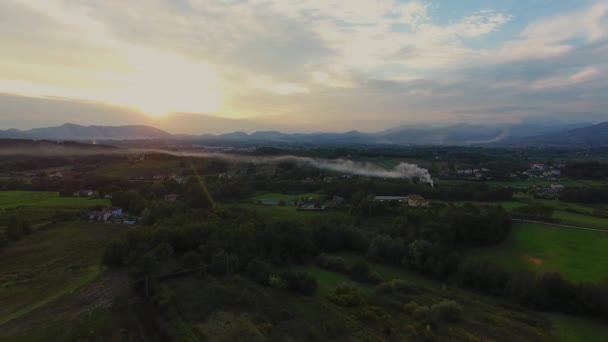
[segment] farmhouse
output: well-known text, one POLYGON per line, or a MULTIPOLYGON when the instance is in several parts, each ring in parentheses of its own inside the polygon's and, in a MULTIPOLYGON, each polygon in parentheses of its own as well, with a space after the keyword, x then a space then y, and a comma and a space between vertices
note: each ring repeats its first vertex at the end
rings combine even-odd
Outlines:
POLYGON ((123 211, 122 208, 114 207, 110 208, 108 208, 100 210, 92 211, 88 214, 89 220, 91 222, 107 222, 110 218, 115 217, 119 217, 123 215, 123 211))
POLYGON ((426 199, 419 195, 413 194, 411 194, 407 196, 407 202, 410 207, 427 207, 430 205, 430 201, 426 199))
POLYGON ((100 210, 98 211, 93 211, 89 213, 89 221, 92 222, 106 222, 112 215, 111 211, 107 210, 100 210))

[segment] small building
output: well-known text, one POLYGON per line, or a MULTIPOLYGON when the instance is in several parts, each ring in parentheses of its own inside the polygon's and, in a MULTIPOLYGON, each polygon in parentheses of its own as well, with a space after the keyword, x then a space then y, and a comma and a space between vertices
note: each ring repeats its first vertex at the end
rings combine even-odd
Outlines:
POLYGON ((123 215, 123 211, 122 208, 117 207, 113 207, 108 209, 110 212, 112 216, 121 216, 123 215))
POLYGON ((407 196, 407 200, 408 206, 413 207, 429 207, 430 203, 430 201, 426 199, 419 195, 413 194, 411 194, 407 196))
POLYGON ((73 195, 76 197, 93 197, 97 195, 98 193, 97 191, 91 190, 77 190, 79 191, 75 191, 73 195))
POLYGON ((89 220, 91 222, 107 222, 112 215, 112 213, 108 210, 100 210, 98 211, 93 211, 88 214, 89 220))
POLYGON ((332 199, 332 203, 336 205, 342 205, 345 201, 345 199, 343 197, 335 195, 332 199))
POLYGON ((304 204, 304 205, 299 206, 297 210, 302 211, 324 211, 326 210, 326 206, 325 205, 313 204, 304 204))
POLYGON ((116 207, 112 207, 110 208, 106 208, 101 210, 97 210, 89 212, 88 217, 90 222, 107 222, 110 218, 115 217, 119 217, 123 216, 123 212, 122 208, 116 207))
POLYGON ((375 196, 374 200, 380 202, 395 202, 404 203, 408 201, 408 197, 406 196, 375 196))
POLYGON ((176 202, 178 200, 179 196, 178 194, 172 193, 164 196, 164 200, 168 202, 176 202))

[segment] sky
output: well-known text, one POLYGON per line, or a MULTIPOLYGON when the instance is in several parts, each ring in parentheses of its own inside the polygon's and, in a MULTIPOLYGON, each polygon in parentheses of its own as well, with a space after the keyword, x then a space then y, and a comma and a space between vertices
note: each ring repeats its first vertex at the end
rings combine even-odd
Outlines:
POLYGON ((608 122, 608 0, 347 0, 31 0, 1 0, 0 11, 0 129, 41 127, 66 123, 108 125, 149 124, 176 133, 213 133, 262 130, 303 131, 374 131, 405 124, 490 123, 516 122, 527 119, 573 122, 608 122))

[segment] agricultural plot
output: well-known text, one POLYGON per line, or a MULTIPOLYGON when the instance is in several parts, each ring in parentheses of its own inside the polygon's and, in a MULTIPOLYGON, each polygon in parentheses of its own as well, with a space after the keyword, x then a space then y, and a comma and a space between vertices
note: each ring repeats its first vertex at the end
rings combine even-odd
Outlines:
POLYGON ((107 243, 121 236, 125 231, 124 226, 118 226, 75 223, 67 223, 45 229, 6 246, 0 251, 0 324, 25 315, 35 309, 45 305, 91 281, 100 273, 100 258, 107 243))
MULTIPOLYGON (((240 204, 234 206, 244 209, 251 210, 255 211, 261 215, 266 216, 277 218, 277 219, 298 221, 330 214, 326 212, 308 211, 300 211, 294 206, 287 206, 283 207, 279 206, 271 206, 248 204, 240 204)), ((339 215, 339 213, 330 213, 333 214, 339 215)))
POLYGON ((550 316, 553 323, 554 332, 557 339, 562 342, 582 342, 605 341, 608 336, 608 325, 586 319, 555 314, 550 316))
POLYGON ((265 193, 251 198, 254 201, 277 201, 275 202, 282 201, 296 201, 302 199, 306 199, 311 198, 315 200, 321 200, 324 198, 323 194, 312 192, 308 193, 304 193, 295 195, 294 194, 272 193, 265 193))
POLYGON ((58 192, 41 192, 19 191, 0 191, 0 209, 7 209, 21 207, 41 207, 58 208, 62 207, 67 208, 74 208, 85 209, 100 206, 110 206, 110 201, 106 199, 73 197, 60 197, 58 192))
POLYGON ((563 228, 547 225, 527 223, 523 224, 516 224, 507 240, 500 245, 474 249, 467 254, 466 258, 490 261, 498 264, 508 270, 516 271, 523 270, 541 273, 546 272, 559 272, 566 278, 575 282, 595 282, 606 280, 608 265, 608 234, 606 233, 563 228))

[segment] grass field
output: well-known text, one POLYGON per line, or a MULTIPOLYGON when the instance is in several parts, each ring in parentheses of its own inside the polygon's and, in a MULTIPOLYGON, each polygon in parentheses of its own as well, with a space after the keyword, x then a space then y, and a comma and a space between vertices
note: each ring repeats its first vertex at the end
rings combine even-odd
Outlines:
POLYGON ((608 340, 608 325, 592 321, 585 319, 568 316, 555 314, 551 316, 554 329, 554 334, 559 341, 564 342, 602 342, 608 340))
POLYGON ((294 206, 289 207, 271 206, 260 205, 250 204, 239 204, 234 206, 236 206, 243 209, 252 210, 257 212, 262 215, 267 216, 273 217, 278 219, 291 220, 305 220, 310 218, 319 217, 326 215, 341 215, 341 213, 327 212, 304 211, 300 211, 294 206))
POLYGON ((178 160, 146 160, 138 163, 131 163, 127 161, 123 162, 112 163, 105 166, 101 167, 95 171, 96 174, 111 177, 143 177, 150 178, 158 174, 177 174, 181 170, 180 161, 178 160))
POLYGON ((608 219, 604 218, 587 215, 577 213, 562 211, 557 211, 553 213, 553 218, 559 219, 561 223, 569 225, 584 227, 600 229, 608 230, 608 219))
POLYGON ((125 230, 124 226, 100 225, 84 223, 67 223, 43 230, 12 243, 0 250, 0 324, 24 315, 74 290, 95 278, 100 272, 100 258, 107 243, 122 235, 125 230))
POLYGON ((298 200, 304 198, 323 199, 324 195, 319 193, 313 192, 305 193, 295 195, 291 194, 273 193, 266 193, 250 198, 254 201, 259 200, 270 200, 275 201, 286 200, 284 201, 291 200, 298 200))
POLYGON ((525 223, 515 225, 508 239, 503 243, 497 246, 486 247, 473 250, 468 253, 467 257, 491 261, 513 271, 522 270, 537 272, 549 272, 553 271, 561 273, 567 279, 577 282, 584 281, 595 282, 607 279, 608 259, 608 234, 600 232, 586 231, 564 228, 554 227, 546 225, 525 223))
POLYGON ((47 207, 58 208, 56 207, 75 208, 80 208, 84 209, 99 206, 110 206, 110 201, 106 199, 96 199, 76 197, 60 197, 58 192, 43 192, 21 191, 0 191, 0 209, 6 209, 26 206, 47 207))

